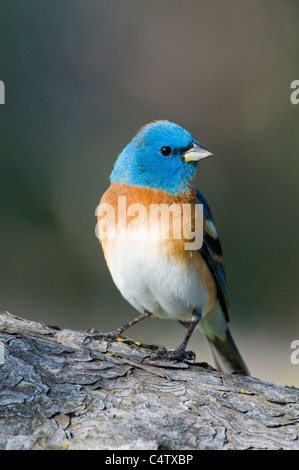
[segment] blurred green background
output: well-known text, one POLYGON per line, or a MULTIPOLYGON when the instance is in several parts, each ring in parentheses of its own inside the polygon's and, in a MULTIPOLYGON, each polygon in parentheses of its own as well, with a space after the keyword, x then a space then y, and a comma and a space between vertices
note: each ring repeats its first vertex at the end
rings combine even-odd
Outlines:
MULTIPOLYGON (((216 155, 201 163, 197 177, 197 185, 207 198, 212 209, 225 254, 231 299, 231 330, 253 375, 272 382, 299 386, 299 366, 290 362, 290 342, 299 338, 298 235, 299 105, 290 104, 291 82, 299 77, 299 4, 297 0, 253 0, 247 2, 236 0, 56 0, 46 1, 2 0, 0 8, 0 78, 6 86, 6 104, 0 107, 1 125, 0 150, 0 278, 0 309, 26 318, 73 329, 99 328, 109 330, 133 318, 136 313, 114 286, 95 235, 95 210, 101 196, 108 186, 108 179, 116 157, 141 126, 154 119, 168 119, 182 125, 216 155)), ((175 348, 186 332, 179 324, 151 319, 131 329, 129 336, 175 348)), ((212 362, 201 332, 195 332, 190 347, 197 352, 197 359, 212 362)))

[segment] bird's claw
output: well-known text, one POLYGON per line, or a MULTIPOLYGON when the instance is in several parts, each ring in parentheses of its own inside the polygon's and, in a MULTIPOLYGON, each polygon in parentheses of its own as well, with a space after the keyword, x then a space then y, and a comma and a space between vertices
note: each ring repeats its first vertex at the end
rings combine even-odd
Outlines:
POLYGON ((93 328, 89 330, 84 331, 87 335, 84 340, 84 344, 91 342, 95 340, 112 340, 118 337, 119 337, 120 333, 118 330, 116 330, 109 332, 104 332, 100 330, 93 328))
POLYGON ((158 349, 157 353, 149 356, 149 359, 152 360, 172 361, 173 360, 180 361, 189 360, 187 361, 194 360, 195 358, 195 354, 193 351, 189 351, 181 350, 180 348, 176 348, 178 349, 167 351, 161 350, 159 351, 158 349))

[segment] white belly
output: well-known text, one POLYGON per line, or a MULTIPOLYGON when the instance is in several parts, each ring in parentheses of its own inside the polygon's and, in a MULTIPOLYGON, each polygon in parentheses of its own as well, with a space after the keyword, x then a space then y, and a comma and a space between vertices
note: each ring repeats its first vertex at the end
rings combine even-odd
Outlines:
POLYGON ((158 241, 153 240, 141 241, 127 238, 123 240, 115 239, 105 243, 103 247, 107 263, 114 281, 124 298, 139 312, 147 311, 160 318, 171 318, 175 320, 190 321, 193 309, 201 310, 204 315, 211 302, 210 295, 205 284, 198 279, 198 274, 191 264, 187 267, 185 263, 180 262, 167 255, 165 246, 158 241))

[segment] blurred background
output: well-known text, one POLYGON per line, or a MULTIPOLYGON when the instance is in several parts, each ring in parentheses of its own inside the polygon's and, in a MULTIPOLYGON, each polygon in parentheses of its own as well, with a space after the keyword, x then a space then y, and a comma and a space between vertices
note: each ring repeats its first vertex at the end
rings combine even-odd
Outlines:
MULTIPOLYGON (((291 82, 299 78, 299 5, 297 0, 252 0, 246 3, 235 0, 100 0, 44 1, 2 0, 0 8, 0 78, 5 84, 6 104, 0 107, 0 309, 25 318, 73 329, 97 328, 110 330, 135 317, 136 313, 114 286, 95 235, 95 210, 101 196, 109 185, 109 176, 117 156, 141 126, 154 119, 168 119, 182 125, 214 153, 213 157, 201 163, 196 180, 197 185, 209 201, 225 254, 231 301, 231 330, 253 375, 269 382, 299 386, 299 366, 291 363, 291 341, 299 339, 298 236, 299 105, 290 104, 291 82)), ((128 334, 136 339, 176 347, 185 335, 185 329, 173 322, 151 319, 131 329, 128 334)), ((197 361, 212 361, 201 333, 196 331, 189 346, 197 352, 197 361)))

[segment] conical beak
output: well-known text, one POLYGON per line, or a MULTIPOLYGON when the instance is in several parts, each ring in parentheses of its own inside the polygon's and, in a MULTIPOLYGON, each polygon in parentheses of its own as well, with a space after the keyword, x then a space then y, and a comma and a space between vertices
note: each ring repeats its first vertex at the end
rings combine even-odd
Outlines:
POLYGON ((213 155, 212 152, 207 149, 196 143, 193 143, 192 148, 185 152, 183 155, 185 162, 194 161, 198 161, 213 155))

